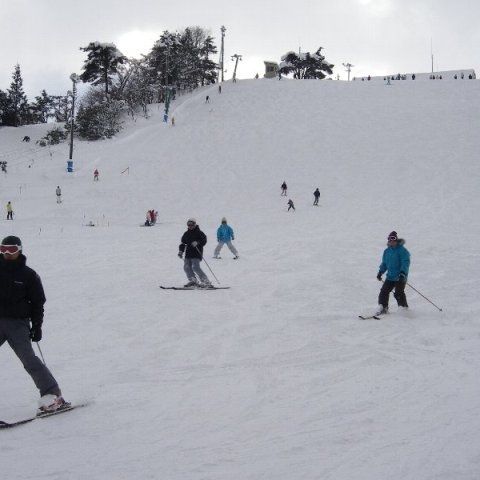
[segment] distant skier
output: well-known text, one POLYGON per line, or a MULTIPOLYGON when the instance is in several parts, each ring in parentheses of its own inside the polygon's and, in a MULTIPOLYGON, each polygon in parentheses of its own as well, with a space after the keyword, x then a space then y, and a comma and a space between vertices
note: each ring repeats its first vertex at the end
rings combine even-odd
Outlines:
POLYGON ((150 210, 148 210, 146 216, 145 226, 151 226, 155 225, 157 218, 157 211, 156 213, 154 209, 150 210))
POLYGON ((7 214, 7 220, 13 220, 13 209, 12 205, 10 201, 8 201, 6 206, 7 214))
POLYGON ((217 230, 217 238, 218 244, 214 251, 214 258, 220 258, 219 254, 225 243, 229 249, 233 254, 235 259, 239 259, 238 252, 231 242, 234 240, 234 234, 233 229, 227 224, 227 220, 224 216, 221 220, 221 224, 217 230))
POLYGON ((218 93, 221 94, 222 93, 222 89, 221 85, 218 85, 218 93))
POLYGON ((57 204, 62 203, 61 194, 62 196, 61 188, 58 186, 57 185, 56 192, 57 204))
POLYGON ((287 204, 288 206, 288 210, 286 211, 290 211, 292 208, 294 212, 295 210, 295 209, 293 201, 290 199, 289 199, 287 204))
POLYGON ((318 206, 318 204, 320 196, 320 192, 318 188, 313 192, 314 198, 314 202, 313 204, 314 206, 318 206))
POLYGON ((69 405, 63 398, 57 382, 45 364, 35 355, 31 342, 39 342, 42 338, 42 327, 44 315, 44 304, 46 300, 41 280, 37 273, 26 265, 26 258, 23 254, 21 240, 15 236, 7 236, 0 243, 0 345, 7 341, 40 391, 39 413, 52 412, 69 405))
POLYGON ((175 125, 175 119, 172 115, 171 122, 172 127, 176 126, 175 125))
POLYGON ((100 180, 99 179, 99 173, 98 169, 95 169, 94 172, 93 180, 96 181, 100 180))
POLYGON ((397 301, 399 307, 408 308, 405 290, 410 264, 410 254, 404 246, 405 242, 403 239, 398 239, 397 232, 393 231, 388 236, 387 247, 383 253, 382 259, 377 276, 378 281, 382 281, 382 277, 383 273, 387 272, 386 279, 383 284, 378 298, 379 308, 377 314, 381 314, 388 313, 389 295, 394 288, 394 296, 397 301))
POLYGON ((284 181, 281 186, 281 196, 287 196, 287 185, 285 181, 284 181))
POLYGON ((203 248, 207 242, 207 236, 201 231, 194 218, 189 218, 187 221, 187 231, 183 234, 179 248, 178 257, 182 259, 185 254, 184 265, 184 270, 189 281, 184 287, 196 287, 212 288, 211 283, 207 276, 202 270, 200 266, 200 262, 203 257, 203 248))
POLYGON ((210 103, 210 99, 208 94, 206 97, 205 103, 210 103))

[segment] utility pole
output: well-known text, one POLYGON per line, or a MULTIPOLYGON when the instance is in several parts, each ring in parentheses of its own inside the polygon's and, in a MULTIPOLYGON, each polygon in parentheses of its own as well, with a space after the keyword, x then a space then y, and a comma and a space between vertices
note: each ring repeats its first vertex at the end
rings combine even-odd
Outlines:
POLYGON ((350 78, 351 68, 355 66, 349 63, 342 63, 342 64, 345 68, 348 73, 348 81, 350 81, 350 78))
POLYGON ((234 84, 236 81, 236 74, 238 62, 240 60, 241 62, 242 58, 242 55, 234 54, 231 58, 232 62, 235 58, 235 65, 232 79, 233 79, 234 84))
POLYGON ((80 79, 77 74, 74 73, 69 76, 72 81, 72 107, 71 111, 70 140, 69 161, 67 163, 67 171, 72 173, 73 169, 73 144, 74 126, 75 110, 76 88, 76 84, 80 79))
POLYGON ((221 82, 225 81, 224 80, 224 40, 226 28, 222 25, 221 28, 221 47, 220 56, 221 76, 221 82))
POLYGON ((434 70, 434 64, 433 47, 433 40, 431 37, 431 71, 433 74, 434 70))

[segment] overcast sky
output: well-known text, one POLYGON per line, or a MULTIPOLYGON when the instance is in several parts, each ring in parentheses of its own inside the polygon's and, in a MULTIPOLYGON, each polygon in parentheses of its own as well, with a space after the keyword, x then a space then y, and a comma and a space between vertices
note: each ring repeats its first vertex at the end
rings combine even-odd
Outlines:
POLYGON ((480 74, 480 0, 203 0, 132 0, 0 0, 0 89, 5 90, 10 85, 14 64, 20 63, 26 93, 31 101, 44 88, 51 94, 64 94, 70 86, 69 76, 72 72, 81 73, 85 54, 78 49, 92 41, 113 42, 127 56, 139 57, 139 53, 148 53, 154 42, 164 30, 175 31, 194 24, 209 29, 219 46, 221 24, 226 26, 225 49, 226 79, 232 78, 233 66, 230 56, 236 53, 244 56, 237 73, 237 78, 252 78, 256 72, 263 76, 265 60, 279 61, 284 53, 291 50, 313 51, 322 45, 327 61, 335 64, 334 73, 346 80, 342 62, 355 65, 352 76, 413 72, 428 72, 431 68, 431 40, 433 44, 435 70, 474 68, 480 74))

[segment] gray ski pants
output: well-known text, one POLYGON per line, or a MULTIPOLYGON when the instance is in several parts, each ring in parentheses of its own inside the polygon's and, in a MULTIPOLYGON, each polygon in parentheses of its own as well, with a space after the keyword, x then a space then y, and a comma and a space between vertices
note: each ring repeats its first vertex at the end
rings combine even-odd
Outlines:
POLYGON ((200 266, 200 258, 184 258, 184 270, 189 281, 197 282, 197 275, 201 283, 205 283, 209 284, 210 282, 207 276, 203 271, 200 266))
POLYGON ((61 395, 57 382, 49 370, 35 354, 32 345, 30 338, 30 323, 27 319, 5 318, 0 318, 0 347, 6 340, 22 363, 25 369, 32 379, 39 390, 41 396, 48 394, 61 395))
POLYGON ((233 245, 231 241, 219 241, 214 251, 214 257, 217 257, 222 249, 224 244, 226 244, 230 251, 236 256, 238 255, 238 251, 236 249, 233 245))

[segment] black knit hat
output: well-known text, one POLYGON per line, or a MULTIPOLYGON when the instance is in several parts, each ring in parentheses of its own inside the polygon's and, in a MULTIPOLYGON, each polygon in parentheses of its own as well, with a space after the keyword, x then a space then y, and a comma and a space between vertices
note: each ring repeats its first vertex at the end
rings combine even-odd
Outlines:
POLYGON ((396 231, 392 231, 388 236, 388 240, 391 241, 396 241, 398 240, 398 236, 396 231))
POLYGON ((19 238, 15 236, 8 236, 3 239, 1 244, 4 245, 16 245, 20 247, 22 246, 22 242, 21 242, 20 238, 19 238))

